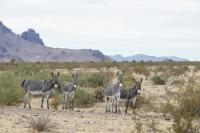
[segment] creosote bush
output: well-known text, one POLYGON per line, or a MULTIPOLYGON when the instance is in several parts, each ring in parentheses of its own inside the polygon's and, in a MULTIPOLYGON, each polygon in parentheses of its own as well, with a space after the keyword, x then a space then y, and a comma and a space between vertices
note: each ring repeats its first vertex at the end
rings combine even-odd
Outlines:
POLYGON ((21 65, 17 65, 17 66, 10 70, 5 72, 0 75, 0 104, 3 105, 15 105, 23 101, 24 91, 21 86, 22 81, 27 78, 28 79, 45 79, 50 77, 50 73, 46 71, 38 71, 43 68, 39 67, 27 66, 21 65))
POLYGON ((165 85, 167 81, 167 77, 163 75, 154 75, 151 79, 155 85, 165 85))
POLYGON ((20 85, 21 85, 21 81, 22 81, 21 77, 20 77, 16 75, 12 72, 7 72, 3 74, 1 74, 0 79, 0 104, 3 105, 15 105, 21 102, 22 102, 23 98, 23 95, 24 93, 20 85))
POLYGON ((110 74, 112 73, 105 73, 101 72, 103 73, 95 73, 83 74, 85 73, 80 74, 79 81, 79 85, 82 87, 91 87, 95 88, 97 87, 101 87, 105 86, 105 85, 110 79, 112 75, 110 74))
POLYGON ((94 97, 95 96, 89 93, 89 92, 84 89, 82 89, 78 88, 76 91, 74 99, 74 103, 76 107, 89 107, 93 105, 95 101, 94 97))
POLYGON ((134 78, 131 72, 127 73, 126 71, 124 78, 123 79, 124 87, 127 88, 131 86, 133 86, 133 80, 134 78))
POLYGON ((199 126, 200 120, 200 86, 195 81, 193 77, 185 88, 181 88, 180 91, 175 93, 176 94, 171 93, 168 89, 167 95, 168 93, 169 98, 174 100, 174 103, 167 102, 165 107, 167 112, 168 113, 172 116, 173 120, 173 123, 172 128, 175 133, 197 133, 200 129, 200 124, 199 126))

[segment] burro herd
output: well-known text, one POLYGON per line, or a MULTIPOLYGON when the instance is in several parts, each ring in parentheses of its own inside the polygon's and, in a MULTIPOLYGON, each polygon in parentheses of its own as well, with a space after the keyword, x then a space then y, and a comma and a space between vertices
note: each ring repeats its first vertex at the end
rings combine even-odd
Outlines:
MULTIPOLYGON (((62 109, 65 110, 73 110, 73 104, 74 98, 78 84, 78 74, 72 74, 72 81, 70 82, 64 82, 62 86, 59 83, 59 76, 60 76, 59 72, 55 75, 52 71, 50 79, 40 80, 29 80, 27 79, 23 80, 21 85, 24 90, 25 90, 24 103, 24 108, 26 108, 28 104, 28 108, 31 108, 30 101, 30 97, 31 95, 36 96, 41 96, 41 108, 43 108, 43 104, 45 97, 47 102, 47 107, 49 110, 49 98, 57 91, 61 92, 62 96, 62 109)), ((105 112, 121 113, 120 106, 120 99, 125 99, 126 101, 126 105, 125 112, 127 115, 127 110, 130 105, 133 110, 133 113, 136 101, 137 95, 140 95, 142 82, 142 78, 138 79, 132 79, 133 85, 128 88, 124 88, 123 78, 125 74, 121 71, 118 71, 114 79, 108 83, 108 85, 104 88, 105 100, 106 104, 105 108, 105 112)))

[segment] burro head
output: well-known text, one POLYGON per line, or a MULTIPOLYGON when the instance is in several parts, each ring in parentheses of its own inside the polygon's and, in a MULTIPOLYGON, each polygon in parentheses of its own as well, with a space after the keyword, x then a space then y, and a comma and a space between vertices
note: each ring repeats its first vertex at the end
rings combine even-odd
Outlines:
POLYGON ((124 71, 118 71, 117 74, 117 80, 119 87, 122 87, 123 85, 123 83, 124 71))
POLYGON ((142 87, 142 83, 143 79, 141 77, 139 80, 135 80, 133 77, 134 88, 137 89, 139 95, 140 95, 142 87))
POLYGON ((76 89, 78 85, 78 74, 74 74, 73 72, 72 77, 73 81, 72 79, 73 84, 73 87, 76 89))
POLYGON ((59 81, 59 74, 60 76, 59 72, 56 74, 54 74, 53 72, 51 73, 52 79, 51 79, 54 85, 54 88, 59 89, 60 88, 59 81))

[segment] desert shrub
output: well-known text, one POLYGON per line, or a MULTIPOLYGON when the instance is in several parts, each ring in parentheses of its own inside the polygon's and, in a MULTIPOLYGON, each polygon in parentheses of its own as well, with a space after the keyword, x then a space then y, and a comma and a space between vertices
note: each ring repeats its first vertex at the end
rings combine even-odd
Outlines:
POLYGON ((134 66, 133 69, 134 72, 137 73, 145 75, 147 78, 150 74, 150 73, 147 67, 148 66, 142 65, 136 65, 138 66, 134 66))
POLYGON ((89 107, 93 105, 95 101, 94 96, 88 92, 84 89, 82 89, 78 88, 76 91, 74 99, 74 103, 76 107, 89 107))
POLYGON ((167 81, 167 77, 163 75, 154 75, 151 79, 155 85, 165 85, 167 81))
POLYGON ((148 98, 143 95, 138 95, 137 98, 135 105, 136 110, 139 110, 143 108, 143 109, 151 111, 155 111, 155 108, 154 105, 150 102, 154 100, 154 97, 150 97, 148 98))
POLYGON ((147 124, 147 128, 148 128, 147 132, 152 132, 153 133, 160 132, 162 131, 158 130, 158 122, 156 120, 152 119, 148 121, 150 122, 147 124))
POLYGON ((127 73, 126 71, 124 78, 123 77, 124 87, 127 88, 131 86, 133 86, 133 78, 134 78, 132 74, 133 73, 127 73))
POLYGON ((59 83, 61 86, 66 82, 71 82, 72 80, 72 74, 66 74, 68 75, 60 74, 59 79, 59 83))
POLYGON ((46 79, 50 78, 50 72, 44 71, 40 71, 38 70, 42 68, 30 66, 25 66, 21 64, 14 68, 0 75, 0 104, 3 105, 15 105, 21 102, 22 102, 24 94, 24 90, 22 89, 21 84, 24 79, 46 79))
POLYGON ((27 122, 30 128, 32 128, 37 131, 39 132, 44 131, 49 131, 56 126, 55 125, 55 124, 51 122, 51 120, 50 115, 40 115, 40 116, 33 118, 34 117, 28 118, 27 122))
POLYGON ((200 71, 200 65, 196 65, 194 68, 194 72, 196 72, 200 71))
MULTIPOLYGON (((169 107, 171 108, 167 110, 170 115, 171 115, 173 119, 173 123, 172 128, 174 132, 179 133, 195 133, 199 131, 200 127, 199 123, 200 121, 200 116, 199 118, 200 110, 200 105, 199 101, 200 93, 200 87, 193 79, 193 82, 189 82, 189 84, 185 87, 187 88, 181 88, 180 91, 173 95, 172 96, 172 92, 169 96, 171 97, 169 98, 173 98, 176 104, 170 103, 168 102, 166 106, 166 107, 170 108, 169 107)), ((191 78, 190 80, 192 80, 191 78)))
POLYGON ((0 104, 3 105, 15 105, 21 102, 22 102, 24 93, 20 85, 21 85, 21 80, 22 82, 21 78, 15 75, 11 72, 7 72, 3 74, 0 77, 0 104))
POLYGON ((135 131, 131 131, 131 133, 143 133, 144 132, 143 125, 143 124, 140 119, 136 118, 132 118, 134 117, 131 118, 135 121, 135 131))
POLYGON ((109 80, 111 76, 111 74, 109 73, 93 73, 89 74, 80 74, 79 83, 81 87, 95 87, 93 88, 99 87, 103 87, 109 80))
POLYGON ((172 67, 168 67, 167 71, 170 77, 171 76, 179 76, 184 74, 189 70, 188 66, 170 66, 172 67))
POLYGON ((135 116, 132 116, 132 120, 134 120, 135 124, 135 130, 130 133, 145 133, 143 132, 147 133, 145 132, 150 133, 154 133, 161 132, 158 128, 158 121, 154 120, 153 118, 152 120, 152 117, 147 115, 147 111, 146 113, 145 110, 143 115, 139 114, 137 114, 137 118, 135 114, 135 116))
POLYGON ((165 103, 161 103, 160 106, 160 110, 158 111, 162 112, 165 119, 169 119, 167 118, 167 114, 173 109, 173 107, 169 101, 169 100, 165 103))
POLYGON ((97 102, 100 102, 98 101, 103 102, 104 96, 104 88, 100 87, 96 88, 95 88, 94 92, 94 96, 97 102))
POLYGON ((56 109, 57 109, 60 104, 60 100, 61 100, 58 94, 54 96, 53 97, 50 103, 51 108, 56 109))
POLYGON ((171 84, 174 85, 184 85, 185 81, 183 80, 176 79, 174 80, 173 80, 171 84))

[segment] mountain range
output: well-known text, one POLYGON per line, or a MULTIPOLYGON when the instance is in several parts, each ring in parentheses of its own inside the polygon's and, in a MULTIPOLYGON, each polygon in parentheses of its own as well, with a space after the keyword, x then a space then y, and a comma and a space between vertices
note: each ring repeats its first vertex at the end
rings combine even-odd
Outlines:
POLYGON ((15 33, 10 29, 7 27, 0 21, 0 61, 5 62, 7 62, 14 59, 14 60, 19 61, 26 61, 31 62, 40 61, 44 62, 53 61, 80 61, 78 62, 85 61, 100 61, 102 60, 109 61, 113 60, 111 58, 105 55, 100 51, 99 50, 83 49, 76 50, 72 49, 51 48, 51 47, 46 46, 43 41, 40 37, 38 33, 37 33, 32 29, 27 29, 29 30, 24 32, 20 35, 15 33))
POLYGON ((138 54, 131 56, 127 56, 125 57, 121 55, 116 55, 110 56, 104 55, 101 51, 97 50, 87 49, 77 49, 57 48, 53 48, 46 46, 44 42, 40 37, 39 33, 35 33, 37 32, 35 30, 30 28, 19 35, 19 34, 14 33, 11 29, 7 27, 0 21, 0 61, 2 62, 6 62, 10 61, 14 59, 16 61, 24 61, 33 62, 37 61, 46 62, 57 61, 55 62, 68 61, 76 61, 80 62, 85 61, 110 61, 114 60, 119 61, 142 61, 140 60, 147 61, 164 61, 168 60, 179 61, 188 61, 188 59, 176 57, 177 56, 162 57, 150 56, 142 54, 138 54))
POLYGON ((132 56, 127 56, 125 57, 121 55, 116 55, 108 56, 114 60, 119 61, 134 61, 132 60, 137 61, 167 61, 171 60, 176 61, 188 61, 188 59, 178 57, 174 56, 163 56, 161 57, 151 56, 143 54, 136 54, 132 56))

